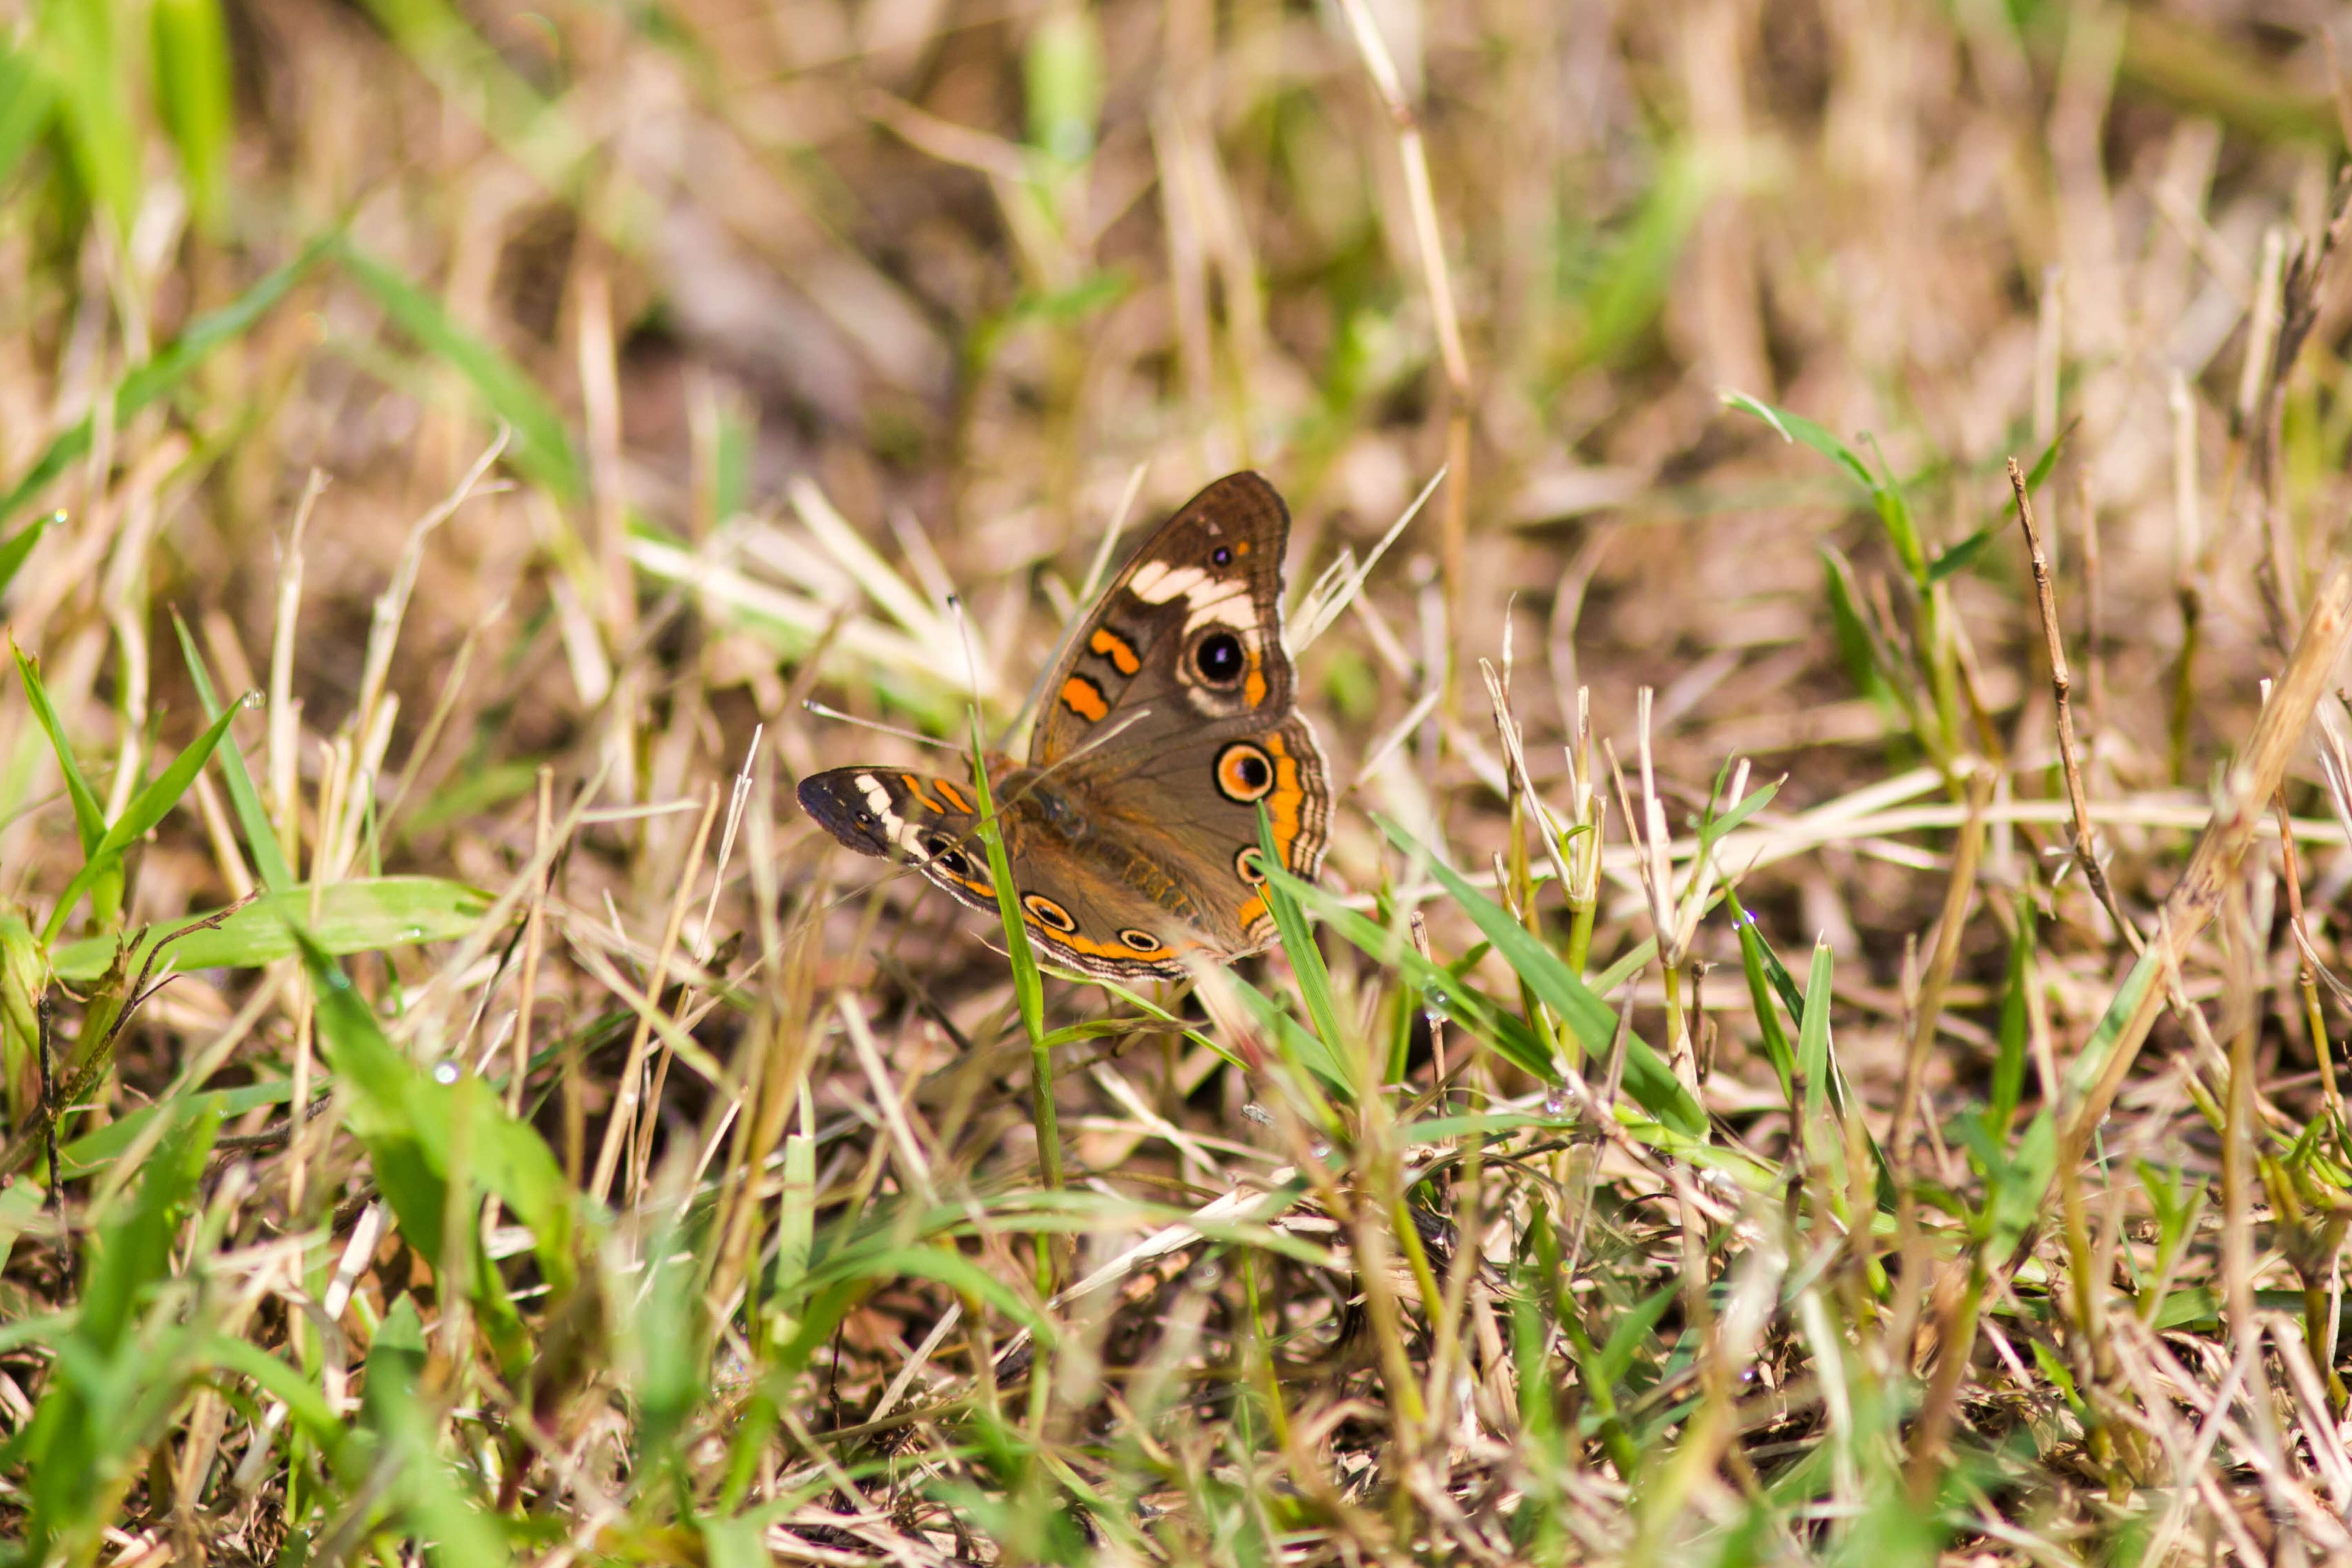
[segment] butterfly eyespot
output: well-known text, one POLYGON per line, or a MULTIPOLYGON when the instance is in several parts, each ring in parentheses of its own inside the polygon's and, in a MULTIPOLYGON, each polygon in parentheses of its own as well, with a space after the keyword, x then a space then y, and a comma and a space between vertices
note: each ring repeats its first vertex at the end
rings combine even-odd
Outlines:
POLYGON ((1275 770, 1271 759, 1262 748, 1249 742, 1237 742, 1225 747, 1217 759, 1214 776, 1219 789, 1228 799, 1240 804, 1253 804, 1271 792, 1275 782, 1275 770))
POLYGON ((1022 900, 1024 909, 1042 924, 1051 930, 1065 934, 1076 931, 1078 923, 1062 905, 1038 893, 1024 894, 1022 900))
POLYGON ((952 875, 961 878, 970 876, 971 871, 971 862, 964 855, 954 847, 951 841, 940 835, 934 834, 924 838, 923 848, 928 858, 952 875))
POLYGON ((1149 931, 1136 928, 1125 928, 1118 932, 1119 940, 1131 950, 1140 952, 1157 952, 1162 945, 1159 939, 1149 931))
POLYGON ((1255 845, 1243 847, 1236 855, 1234 863, 1236 873, 1244 882, 1253 885, 1263 885, 1266 880, 1263 854, 1255 845))
POLYGON ((1220 545, 1212 552, 1211 559, 1213 565, 1220 568, 1229 565, 1233 558, 1233 551, 1228 547, 1220 545))
POLYGON ((1246 661, 1241 641, 1233 633, 1220 631, 1206 637, 1193 649, 1194 667, 1202 679, 1213 685, 1228 685, 1240 679, 1244 671, 1246 661))

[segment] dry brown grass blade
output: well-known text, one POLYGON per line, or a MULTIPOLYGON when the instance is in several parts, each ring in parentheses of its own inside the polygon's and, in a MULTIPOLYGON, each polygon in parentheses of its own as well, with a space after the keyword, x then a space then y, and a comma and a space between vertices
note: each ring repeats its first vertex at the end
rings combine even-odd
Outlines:
MULTIPOLYGON (((2352 637, 2352 566, 2338 564, 2321 587, 2287 662, 2239 759, 2224 780, 2221 796, 2179 882, 2165 900, 2158 935, 2152 947, 2163 963, 2176 968, 2186 960, 2191 942, 2218 911, 2226 889, 2275 792, 2352 637)), ((2081 1106, 2075 1108, 2061 1145, 2061 1161, 2078 1160, 2092 1131, 2103 1117, 2166 999, 2165 987, 2150 984, 2119 1032, 2099 1078, 2081 1106)))
POLYGON ((2070 678, 2047 552, 2035 521, 2022 470, 2012 457, 2007 466, 2019 521, 2027 542, 2055 704, 2061 761, 2073 817, 2074 858, 2100 903, 2137 952, 2145 947, 2137 930, 2120 907, 2106 879, 2093 828, 2072 710, 2070 678))

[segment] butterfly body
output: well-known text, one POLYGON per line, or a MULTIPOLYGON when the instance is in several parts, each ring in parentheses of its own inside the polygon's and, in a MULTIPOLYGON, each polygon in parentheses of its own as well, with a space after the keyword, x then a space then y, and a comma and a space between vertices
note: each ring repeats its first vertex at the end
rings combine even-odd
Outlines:
MULTIPOLYGON (((1325 846, 1329 795, 1321 752, 1306 720, 1293 710, 1294 671, 1281 638, 1281 565, 1289 516, 1265 479, 1244 472, 1216 481, 1160 526, 1114 579, 1050 676, 1024 764, 992 759, 987 773, 1016 893, 1031 937, 1047 961, 1104 978, 1179 977, 1196 961, 1223 962, 1262 949, 1274 935, 1259 850, 1258 811, 1265 809, 1282 863, 1296 875, 1315 876, 1325 846)), ((971 784, 871 765, 836 769, 803 780, 797 795, 810 815, 849 848, 904 862, 967 905, 996 910, 971 784)))

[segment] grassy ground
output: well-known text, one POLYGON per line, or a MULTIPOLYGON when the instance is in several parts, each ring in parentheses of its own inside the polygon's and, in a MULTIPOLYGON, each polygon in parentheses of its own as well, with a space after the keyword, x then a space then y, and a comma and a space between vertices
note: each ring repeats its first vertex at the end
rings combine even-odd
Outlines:
POLYGON ((26 1563, 1865 1562, 2303 1562, 2352 1552, 2340 1284, 2352 1145, 2330 1041, 2347 1029, 2352 724, 2341 700, 2352 269, 2327 250, 2351 94, 2315 6, 2039 0, 1130 4, 690 0, 456 10, 440 0, 0 0, 0 603, 16 647, 0 702, 0 1539, 26 1563), (1291 498, 1294 597, 1337 563, 1346 606, 1302 655, 1301 690, 1341 788, 1324 877, 1275 887, 1286 951, 1148 996, 1057 978, 917 882, 840 853, 790 803, 814 767, 919 754, 809 704, 961 741, 1011 723, 1113 529, 1247 465, 1291 498), (1433 498, 1368 574, 1357 568, 1440 472, 1433 498))

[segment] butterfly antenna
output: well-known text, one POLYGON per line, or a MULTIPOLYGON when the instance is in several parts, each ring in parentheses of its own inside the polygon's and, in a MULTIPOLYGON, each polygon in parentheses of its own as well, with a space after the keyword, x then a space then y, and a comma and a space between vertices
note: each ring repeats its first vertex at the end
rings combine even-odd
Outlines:
MULTIPOLYGON (((980 742, 979 708, 981 694, 981 684, 976 643, 967 611, 960 595, 950 595, 946 600, 947 606, 955 618, 967 662, 971 717, 971 735, 975 748, 980 742)), ((967 760, 975 772, 984 772, 987 764, 985 755, 967 754, 967 760)))
POLYGON ((810 699, 803 703, 804 710, 819 717, 845 723, 891 735, 923 746, 953 750, 959 749, 954 742, 924 735, 913 731, 846 713, 810 699))
POLYGON ((947 608, 955 620, 967 668, 968 692, 971 702, 977 707, 982 693, 976 641, 966 607, 961 595, 950 594, 945 601, 947 608))
POLYGON ((1077 602, 1083 606, 1088 605, 1107 576, 1113 551, 1122 532, 1150 467, 1148 462, 1138 464, 1131 472, 1118 509, 1101 540, 1077 597, 1077 602))
POLYGON ((1042 667, 1037 677, 999 743, 1006 749, 1023 721, 1034 710, 1042 698, 1046 682, 1063 665, 1072 642, 1092 616, 1098 593, 1108 574, 1113 552, 1123 531, 1150 467, 1142 462, 1132 470, 1118 506, 1100 541, 1075 601, 1076 610, 1057 642, 1052 658, 1042 667))

